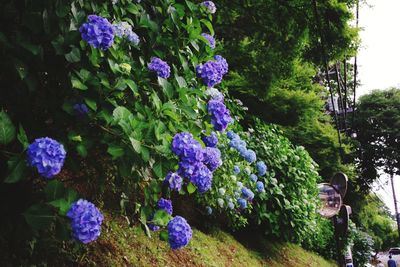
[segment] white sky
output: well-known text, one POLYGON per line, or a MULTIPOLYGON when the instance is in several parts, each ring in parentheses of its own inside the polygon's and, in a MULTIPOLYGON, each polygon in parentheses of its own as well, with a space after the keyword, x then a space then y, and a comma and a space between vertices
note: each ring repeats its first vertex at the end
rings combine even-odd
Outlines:
MULTIPOLYGON (((400 86, 400 74, 399 70, 400 54, 400 0, 367 0, 369 6, 364 4, 360 6, 359 15, 359 26, 363 28, 360 33, 362 46, 358 54, 358 77, 362 85, 358 88, 358 96, 369 92, 374 89, 384 89, 393 86, 400 86)), ((382 175, 379 182, 375 185, 376 192, 391 210, 394 215, 394 205, 392 195, 392 190, 387 176, 382 175)), ((397 191, 397 198, 399 203, 400 197, 400 178, 398 175, 395 179, 395 188, 397 191)))

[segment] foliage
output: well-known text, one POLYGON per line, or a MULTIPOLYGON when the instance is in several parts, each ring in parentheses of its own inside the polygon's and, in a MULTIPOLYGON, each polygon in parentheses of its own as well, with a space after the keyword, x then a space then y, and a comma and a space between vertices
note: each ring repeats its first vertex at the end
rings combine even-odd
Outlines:
POLYGON ((392 88, 387 90, 377 90, 373 91, 369 94, 361 96, 357 104, 357 115, 355 119, 355 126, 357 134, 357 140, 359 143, 359 168, 362 174, 358 181, 359 186, 364 189, 368 189, 378 176, 378 169, 382 169, 388 174, 393 173, 397 175, 400 171, 399 153, 400 149, 399 136, 400 114, 399 110, 400 100, 400 89, 392 88))
POLYGON ((349 239, 352 246, 353 262, 355 266, 364 266, 365 264, 369 262, 371 256, 371 252, 373 252, 374 242, 371 236, 361 230, 354 225, 352 222, 349 226, 349 239))

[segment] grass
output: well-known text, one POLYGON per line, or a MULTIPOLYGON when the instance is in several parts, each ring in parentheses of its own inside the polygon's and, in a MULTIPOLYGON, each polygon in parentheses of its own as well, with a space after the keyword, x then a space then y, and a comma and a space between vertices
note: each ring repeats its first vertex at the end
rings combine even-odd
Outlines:
POLYGON ((239 242, 231 235, 222 231, 215 231, 209 235, 193 228, 193 237, 190 243, 186 248, 175 251, 170 250, 167 242, 160 241, 157 234, 153 234, 152 238, 147 237, 139 227, 128 227, 128 223, 121 218, 110 218, 110 215, 105 215, 107 216, 101 237, 95 242, 89 245, 87 252, 80 258, 80 266, 163 266, 214 266, 218 267, 223 266, 249 266, 253 267, 262 266, 269 266, 273 267, 278 266, 305 266, 332 267, 336 265, 323 259, 315 254, 306 251, 297 245, 286 243, 269 243, 264 240, 260 245, 257 251, 249 249, 239 242))

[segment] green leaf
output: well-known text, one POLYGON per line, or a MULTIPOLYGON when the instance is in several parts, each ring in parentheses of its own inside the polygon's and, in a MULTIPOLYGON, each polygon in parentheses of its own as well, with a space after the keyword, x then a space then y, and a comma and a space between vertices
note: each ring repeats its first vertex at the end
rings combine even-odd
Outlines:
POLYGON ((81 143, 77 145, 76 148, 77 152, 81 157, 86 158, 88 153, 87 150, 86 146, 83 144, 81 143))
POLYGON ((178 84, 179 88, 187 88, 188 86, 184 78, 180 76, 176 76, 175 78, 178 84))
POLYGON ((132 137, 129 138, 133 148, 137 153, 140 153, 142 148, 141 142, 137 140, 132 137))
POLYGON ((63 197, 65 192, 65 189, 64 184, 57 180, 51 180, 47 185, 44 190, 46 197, 47 201, 52 201, 63 197))
POLYGON ((98 110, 97 109, 97 105, 95 101, 91 99, 87 98, 84 98, 85 103, 90 107, 88 108, 90 108, 94 111, 98 110))
POLYGON ((161 87, 162 87, 163 91, 165 94, 169 99, 173 97, 174 91, 172 84, 167 81, 167 80, 160 77, 158 77, 158 82, 161 87))
POLYGON ((118 107, 114 109, 113 114, 114 119, 117 123, 122 120, 124 121, 129 120, 129 119, 132 114, 128 109, 122 106, 118 106, 118 107))
POLYGON ((70 52, 66 54, 65 55, 66 60, 71 63, 75 63, 80 61, 80 56, 81 58, 80 51, 78 48, 74 47, 75 48, 72 48, 71 52, 70 52))
POLYGON ((70 208, 71 204, 66 200, 62 198, 58 199, 57 199, 50 202, 48 203, 54 207, 58 208, 61 215, 66 215, 66 214, 70 208))
POLYGON ((148 162, 150 158, 150 154, 148 148, 147 148, 143 146, 141 147, 141 151, 142 159, 146 162, 148 162))
POLYGON ((210 21, 209 21, 205 19, 201 19, 200 21, 207 27, 209 31, 212 36, 215 34, 214 31, 213 27, 210 21))
POLYGON ((190 182, 187 186, 187 190, 189 194, 191 194, 195 192, 196 191, 196 187, 191 183, 190 182))
POLYGON ((171 219, 171 215, 170 215, 164 210, 157 210, 154 215, 154 216, 152 220, 153 223, 160 226, 166 226, 170 220, 171 219))
POLYGON ((153 170, 157 177, 162 178, 163 176, 163 174, 162 161, 158 161, 154 164, 153 169, 153 170))
POLYGON ((127 79, 124 80, 124 81, 135 95, 139 93, 138 90, 138 88, 136 84, 133 80, 127 79))
POLYGON ((70 188, 66 189, 66 198, 67 202, 71 204, 76 201, 78 200, 78 193, 74 190, 70 188))
POLYGON ((160 99, 156 93, 154 91, 151 95, 151 100, 153 105, 156 110, 156 111, 160 111, 161 109, 162 103, 160 99))
POLYGON ((81 82, 78 78, 74 77, 71 78, 72 87, 78 89, 82 90, 86 90, 89 88, 86 85, 81 82))
POLYGON ((25 176, 27 172, 27 166, 25 161, 25 157, 21 156, 11 158, 7 163, 8 167, 8 175, 4 181, 6 183, 15 183, 25 178, 25 176))
POLYGON ((113 161, 114 160, 124 155, 124 149, 122 147, 112 144, 108 147, 107 151, 112 157, 113 161))
POLYGON ((14 126, 11 121, 10 117, 3 111, 1 111, 0 114, 0 145, 6 145, 13 141, 15 139, 16 131, 15 127, 14 126))
POLYGON ((169 235, 168 236, 168 231, 164 230, 160 232, 159 236, 160 240, 164 241, 168 241, 169 235))
POLYGON ((17 135, 17 138, 19 142, 20 142, 23 147, 24 151, 29 145, 29 143, 28 138, 25 131, 20 123, 19 127, 19 131, 17 135))
POLYGON ((41 204, 35 204, 26 210, 23 214, 24 217, 26 221, 30 226, 33 230, 48 229, 55 218, 54 212, 53 211, 49 206, 41 204))

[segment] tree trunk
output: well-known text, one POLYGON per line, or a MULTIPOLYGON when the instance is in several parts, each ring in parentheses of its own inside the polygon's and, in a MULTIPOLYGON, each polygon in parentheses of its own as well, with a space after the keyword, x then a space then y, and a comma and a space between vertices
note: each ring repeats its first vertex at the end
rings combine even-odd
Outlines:
POLYGON ((396 196, 394 184, 394 177, 393 173, 390 173, 390 178, 393 194, 394 205, 395 209, 395 213, 397 224, 398 231, 399 237, 400 240, 400 219, 398 211, 397 201, 396 196))

